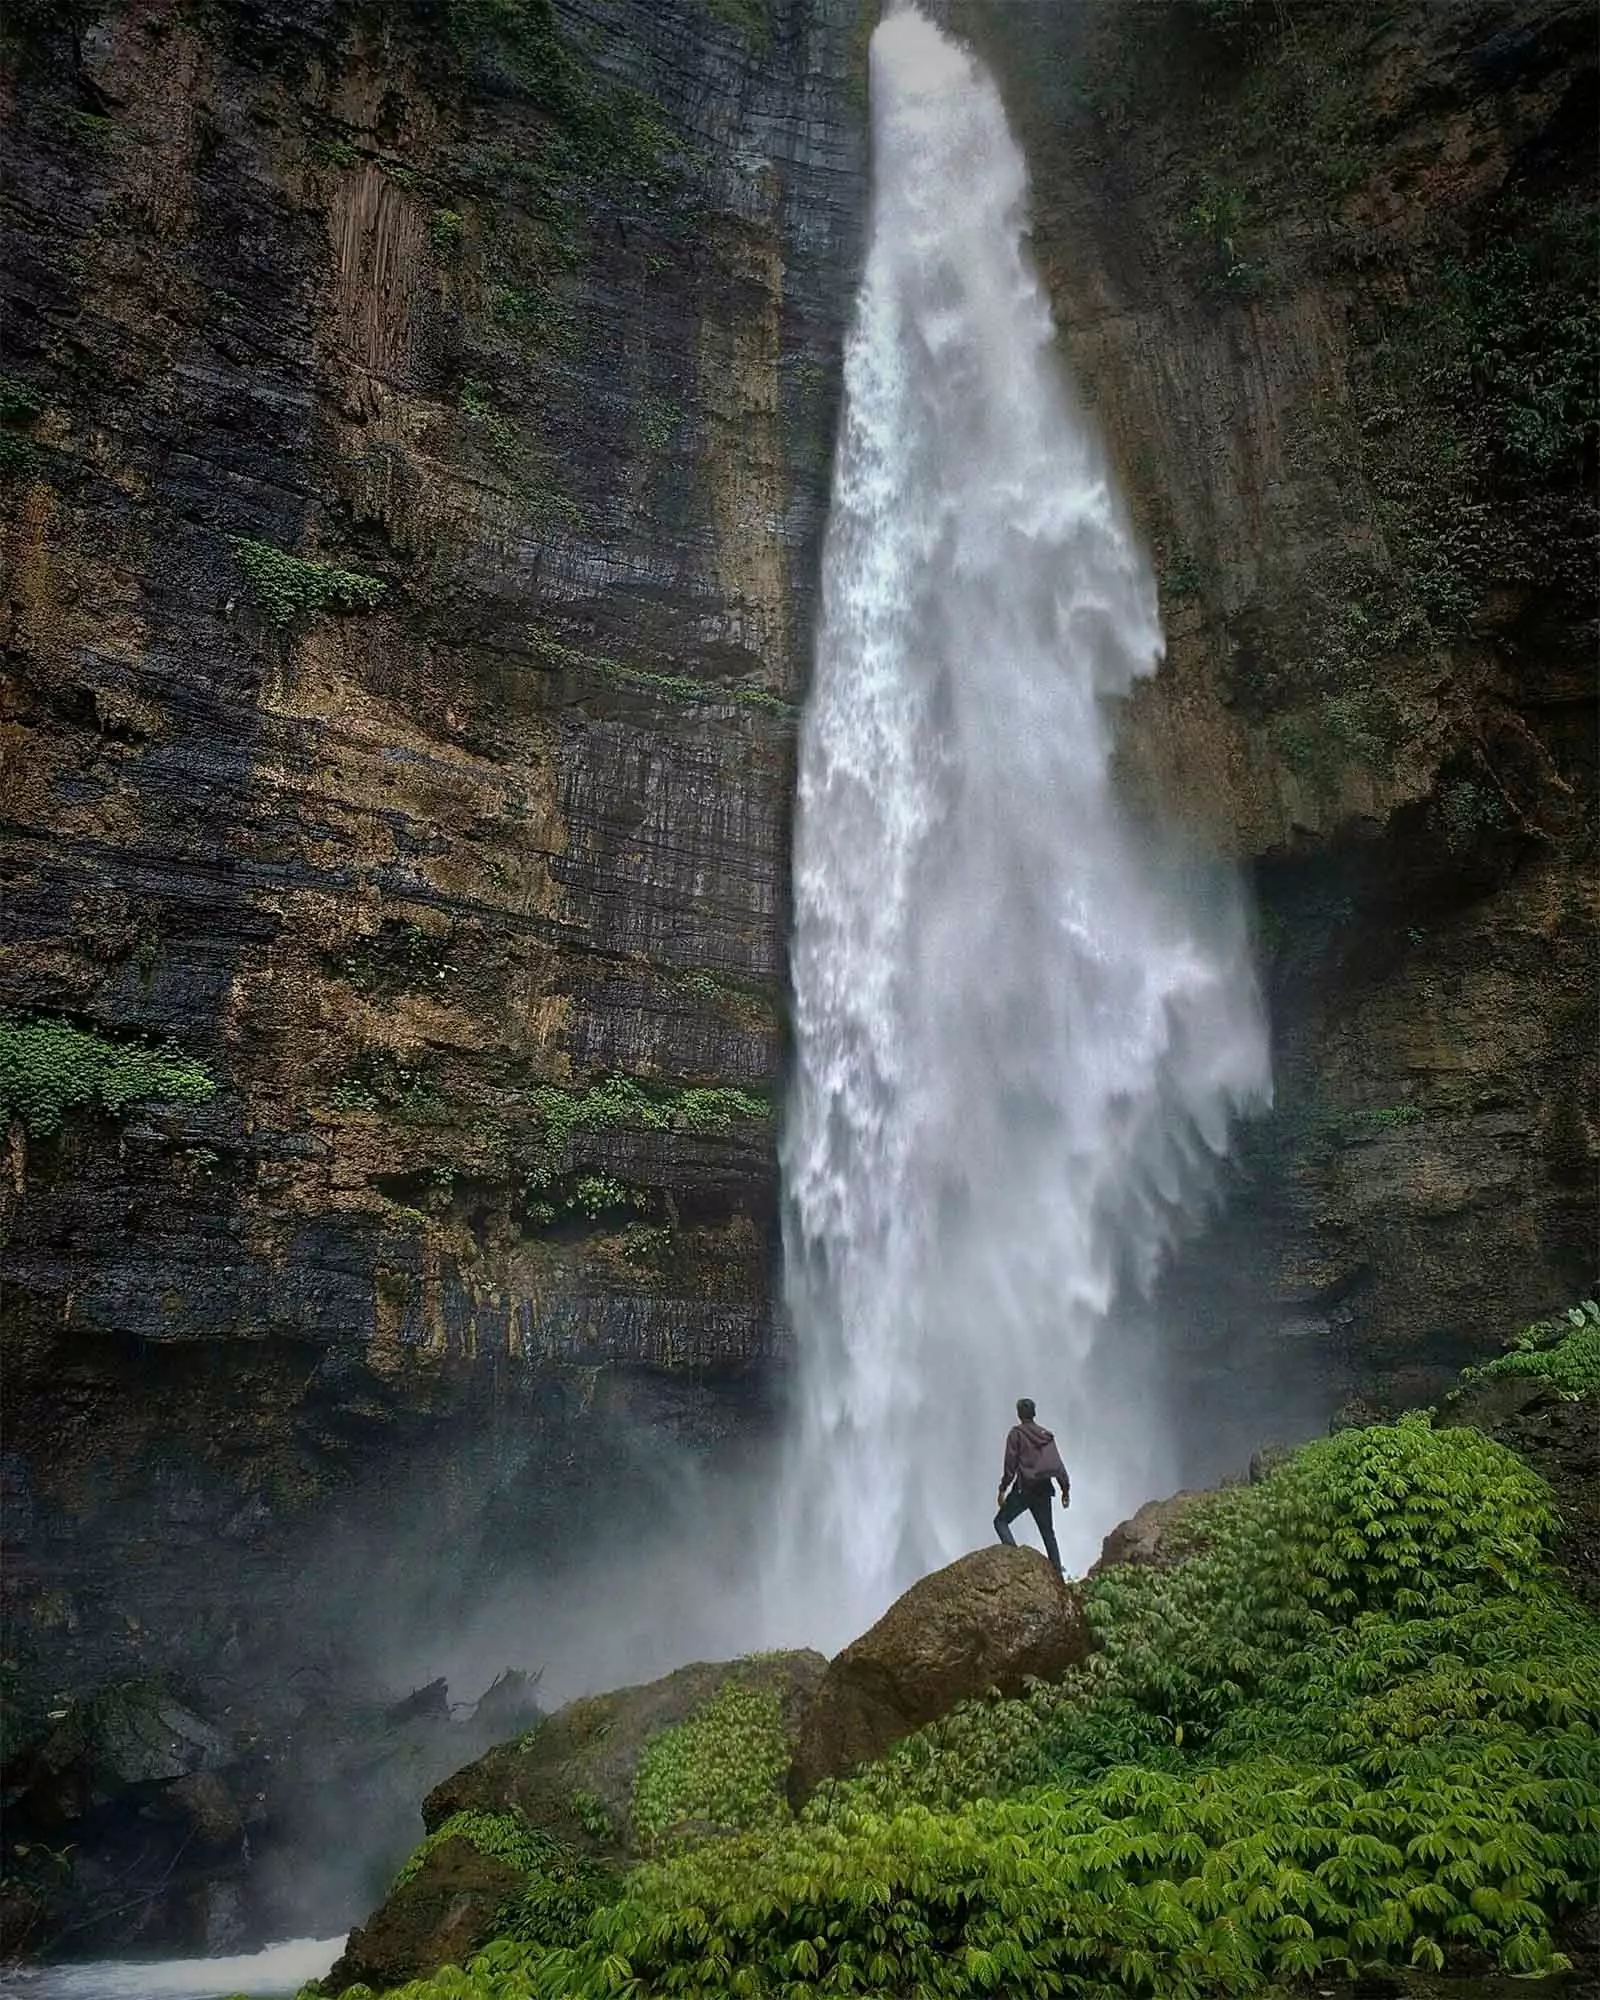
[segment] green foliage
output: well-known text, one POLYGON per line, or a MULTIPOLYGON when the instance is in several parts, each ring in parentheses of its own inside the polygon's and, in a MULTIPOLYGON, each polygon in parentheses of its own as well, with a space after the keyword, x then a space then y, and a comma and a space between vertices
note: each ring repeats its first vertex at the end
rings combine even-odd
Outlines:
POLYGON ((720 1828, 756 1828, 787 1814, 784 1785, 791 1754, 777 1694, 731 1680, 688 1719, 651 1737, 640 1756, 633 1785, 632 1818, 640 1838, 657 1842, 681 1822, 701 1822, 720 1828))
POLYGON ((445 1101, 424 1069, 407 1063, 386 1052, 368 1053, 333 1089, 330 1100, 336 1109, 387 1113, 399 1117, 423 1120, 439 1118, 446 1111, 445 1101))
POLYGON ((430 1855, 447 1842, 460 1837, 484 1854, 490 1855, 529 1875, 563 1852, 558 1841, 531 1826, 520 1812, 514 1810, 501 1813, 465 1811, 452 1814, 417 1846, 399 1870, 391 1887, 391 1895, 416 1878, 430 1855))
MULTIPOLYGON (((1546 1487, 1522 1460, 1479 1433, 1414 1416, 1306 1445, 1256 1483, 1198 1500, 1171 1531, 1176 1568, 1111 1570, 1087 1586, 1089 1614, 1103 1644, 1086 1668, 1014 1701, 971 1702, 812 1801, 797 1823, 782 1810, 782 1735, 774 1709, 741 1717, 725 1688, 698 1716, 648 1745, 636 1779, 635 1817, 648 1837, 690 1820, 748 1827, 732 1838, 668 1847, 562 1938, 497 1944, 469 1966, 403 1990, 410 2000, 588 2000, 628 1993, 804 2000, 834 1993, 972 1996, 1030 1992, 1198 2000, 1350 1975, 1375 1963, 1436 1969, 1464 1949, 1517 1973, 1557 1969, 1552 1920, 1590 1895, 1600 1859, 1600 1653, 1595 1622, 1554 1587, 1544 1553, 1557 1525, 1546 1487)), ((1600 1308, 1585 1305, 1557 1340, 1530 1328, 1518 1353, 1549 1355, 1600 1327, 1600 1308)))
POLYGON ((1446 262, 1441 271, 1442 310, 1449 323, 1451 353, 1440 370, 1440 384, 1458 400, 1475 402, 1489 419, 1492 449, 1521 474, 1544 479, 1564 465, 1577 466, 1600 432, 1600 321, 1593 309, 1594 272, 1600 265, 1600 217, 1586 209, 1541 214, 1524 203, 1508 203, 1503 228, 1475 259, 1446 262))
POLYGON ((1260 289, 1261 275, 1257 267, 1244 258, 1240 245, 1245 219, 1244 197, 1238 189, 1208 179, 1201 184, 1185 219, 1188 239, 1206 252, 1210 280, 1216 289, 1235 296, 1248 297, 1260 289))
POLYGON ((658 1269, 671 1260, 676 1246, 673 1229, 664 1225, 631 1224, 623 1233, 620 1246, 620 1254, 626 1262, 642 1270, 658 1269))
POLYGON ((685 414, 681 406, 669 398, 653 396, 644 398, 640 406, 640 435, 646 450, 652 457, 661 457, 669 451, 685 414))
POLYGON ((790 717, 797 713, 793 704, 762 689, 703 682, 681 675, 669 675, 634 667, 607 657, 587 653, 547 640, 539 640, 535 651, 551 667, 590 672, 627 687, 677 700, 756 707, 790 717))
POLYGON ((575 1132, 614 1129, 658 1130, 684 1133, 723 1134, 745 1124, 770 1122, 772 1110, 768 1100, 735 1088, 719 1087, 653 1091, 624 1076, 611 1076, 583 1091, 569 1091, 553 1085, 538 1086, 533 1093, 533 1104, 552 1142, 564 1146, 575 1132))
MULTIPOLYGON (((1323 694, 1314 704, 1273 720, 1269 733, 1273 746, 1291 770, 1311 785, 1332 791, 1352 764, 1382 771, 1403 725, 1391 696, 1384 689, 1357 686, 1340 693, 1323 694)), ((1344 654, 1343 662, 1352 679, 1360 679, 1370 665, 1344 654)), ((1319 677, 1329 675, 1326 665, 1316 668, 1319 677)))
POLYGON ((29 1133, 37 1138, 57 1132, 69 1110, 92 1107, 118 1116, 133 1102, 148 1100, 199 1104, 215 1096, 216 1085, 208 1070, 169 1043, 158 1048, 142 1042, 115 1042, 59 1020, 0 1020, 0 1118, 19 1118, 29 1133))
MULTIPOLYGON (((542 1858, 522 1891, 500 1912, 499 1933, 509 1940, 548 1948, 562 1944, 582 1933, 596 1911, 618 1893, 619 1881, 613 1873, 563 1848, 542 1858)), ((601 1811, 605 1831, 596 1833, 587 1821, 584 1828, 596 1839, 614 1839, 614 1833, 601 1811)))
POLYGON ((1447 847, 1457 853, 1470 849, 1480 837, 1504 829, 1507 817, 1506 805, 1500 794, 1487 785, 1469 780, 1460 780, 1446 786, 1439 796, 1435 810, 1447 847))
POLYGON ((679 147, 656 106, 643 92, 618 84, 595 69, 562 38, 550 0, 442 0, 448 37, 459 57, 493 72, 500 85, 528 98, 547 115, 550 168, 567 181, 633 181, 646 194, 673 163, 679 147))
POLYGON ((384 587, 378 579, 291 555, 261 543, 233 536, 231 543, 261 611, 269 623, 282 628, 326 610, 370 608, 380 600, 384 587))
POLYGON ((14 376, 0 375, 0 425, 29 425, 43 413, 45 405, 43 395, 32 385, 14 376))
POLYGON ((1463 1372, 1467 1382, 1511 1376, 1527 1376, 1543 1381, 1562 1397, 1570 1399, 1600 1395, 1600 1302, 1587 1298, 1563 1314, 1531 1324, 1515 1336, 1509 1351, 1494 1361, 1463 1372))
POLYGON ((617 1832, 604 1802, 592 1791, 578 1789, 569 1794, 569 1805, 579 1825, 590 1838, 599 1842, 615 1844, 617 1832))
POLYGON ((706 0, 709 10, 713 16, 735 29, 754 50, 763 51, 770 46, 772 31, 770 0, 706 0))
POLYGON ((430 239, 436 252, 442 255, 456 248, 464 239, 466 225, 464 216, 456 210, 440 207, 433 211, 430 220, 430 239))

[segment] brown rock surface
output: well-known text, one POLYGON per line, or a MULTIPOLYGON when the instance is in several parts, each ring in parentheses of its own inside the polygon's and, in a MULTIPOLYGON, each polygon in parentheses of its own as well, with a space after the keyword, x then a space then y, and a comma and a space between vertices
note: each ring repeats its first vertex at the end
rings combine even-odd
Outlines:
POLYGON ((446 1964, 461 1964, 491 1936, 495 1915, 524 1881, 519 1869, 457 1835, 442 1842, 424 1860, 416 1875, 384 1901, 367 1923, 352 1930, 344 1951, 325 1979, 328 1991, 337 1993, 359 1981, 381 1992, 446 1964))
POLYGON ((555 1553, 592 1437, 621 1430, 711 1454, 759 1408, 776 1341, 769 1303, 790 775, 864 168, 855 0, 802 0, 769 37, 693 0, 586 0, 487 8, 297 0, 199 13, 169 0, 14 11, 0 56, 8 135, 0 490, 7 870, 0 1009, 178 1045, 217 1079, 211 1102, 72 1113, 57 1136, 0 1130, 9 1610, 45 1685, 154 1663, 220 1669, 316 1614, 303 1555, 349 1529, 390 1545, 403 1464, 452 1574, 495 1503, 514 1513, 524 1545, 555 1553), (240 545, 371 578, 377 603, 274 619, 240 545), (584 1117, 585 1094, 617 1078, 633 1090, 625 1116, 584 1117))
POLYGON ((953 1708, 958 1702, 996 1690, 1010 1697, 1021 1693, 1028 1679, 1051 1680, 1085 1659, 1094 1645, 1077 1589, 1058 1580, 1044 1557, 1031 1549, 996 1547, 972 1553, 922 1579, 901 1596, 873 1627, 832 1659, 802 1720, 790 1780, 790 1799, 798 1805, 825 1779, 842 1775, 953 1708))
POLYGON ((1087 1573, 1094 1577, 1107 1568, 1126 1565, 1167 1569, 1184 1560, 1193 1550, 1192 1546, 1173 1548, 1172 1531, 1183 1522, 1194 1503, 1207 1497, 1201 1491, 1182 1491, 1166 1498, 1149 1501, 1111 1530, 1103 1540, 1100 1556, 1087 1573))

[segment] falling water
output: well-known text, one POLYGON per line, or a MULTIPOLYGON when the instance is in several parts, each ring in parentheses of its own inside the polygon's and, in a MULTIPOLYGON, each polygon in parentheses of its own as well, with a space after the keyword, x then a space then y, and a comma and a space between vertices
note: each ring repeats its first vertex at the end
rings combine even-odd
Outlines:
POLYGON ((825 557, 823 617, 802 746, 795 876, 796 1080, 784 1144, 787 1299, 799 1346, 800 1403, 781 1542, 769 1566, 774 1628, 823 1644, 861 1628, 914 1576, 988 1539, 1001 1444, 1017 1395, 1033 1395, 1075 1472, 1063 1553, 1080 1567, 1117 1515, 1159 1490, 1166 1452, 1157 1376, 1136 1366, 1122 1302, 1149 1284, 1177 1230, 1202 1205, 1234 1111, 1266 1095, 1266 1042, 1241 925, 1224 896, 1187 909, 1118 807, 1111 776, 1113 704, 1163 653, 1153 581, 1056 360, 1049 308, 1024 246, 1026 171, 992 80, 970 53, 909 8, 886 18, 871 42, 874 184, 869 253, 846 357, 846 403, 825 557))

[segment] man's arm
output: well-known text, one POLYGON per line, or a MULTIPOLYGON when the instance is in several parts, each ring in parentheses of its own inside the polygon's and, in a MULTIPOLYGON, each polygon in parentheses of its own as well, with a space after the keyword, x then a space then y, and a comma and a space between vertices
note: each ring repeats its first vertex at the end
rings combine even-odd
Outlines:
POLYGON ((1018 1427, 1013 1427, 1007 1438, 1002 1475, 997 1494, 997 1506, 1004 1503, 1008 1489, 1017 1475, 1020 1456, 1020 1439, 1018 1427))

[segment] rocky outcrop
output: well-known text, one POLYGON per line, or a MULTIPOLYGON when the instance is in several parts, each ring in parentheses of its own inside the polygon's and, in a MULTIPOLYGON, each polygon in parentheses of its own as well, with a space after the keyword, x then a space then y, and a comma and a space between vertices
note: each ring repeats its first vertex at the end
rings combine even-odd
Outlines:
MULTIPOLYGON (((316 1615, 298 1582, 308 1547, 392 1548, 397 1518, 415 1527, 405 1558, 465 1590, 501 1516, 550 1561, 600 1433, 711 1452, 760 1405, 776 1348, 770 1300, 789 775, 864 174, 855 0, 777 0, 766 10, 620 0, 415 1, 374 11, 331 0, 197 11, 174 0, 107 0, 8 20, 3 488, 7 913, 0 998, 14 1019, 68 1018, 115 1051, 168 1040, 214 1082, 209 1098, 70 1109, 58 1131, 11 1112, 3 1185, 9 1588, 16 1627, 50 1684, 167 1661, 218 1675, 316 1615)), ((367 1556, 346 1565, 384 1603, 396 1580, 367 1556)))
POLYGON ((966 1556, 912 1585, 871 1629, 833 1658, 804 1714, 790 1774, 790 1800, 798 1806, 826 1779, 843 1775, 966 1700, 991 1694, 1018 1696, 1030 1679, 1053 1680, 1085 1659, 1095 1644, 1076 1587, 1061 1582, 1043 1557, 1032 1550, 993 1547, 966 1556))
POLYGON ((1428 1402, 1508 1328, 1572 1300, 1591 1282, 1595 1072, 1588 997, 1594 949, 1594 427, 1576 384, 1592 376, 1596 53, 1589 10, 1577 0, 1488 0, 1469 6, 1167 5, 966 0, 955 11, 995 61, 1033 173, 1034 241, 1067 348, 1157 560, 1169 646, 1166 666, 1133 700, 1122 730, 1129 792, 1181 822, 1194 849, 1245 860, 1252 874, 1275 1041, 1275 1112, 1247 1135, 1229 1215, 1181 1259, 1165 1301, 1192 1478, 1241 1462, 1263 1420, 1311 1430, 1352 1390, 1428 1402))
POLYGON ((525 1738, 498 1747, 436 1786, 423 1801, 423 1818, 430 1831, 458 1812, 516 1810, 532 1825, 574 1846, 630 1851, 635 1844, 631 1821, 633 1781, 641 1752, 653 1736, 686 1720, 729 1683, 777 1694, 785 1728, 796 1730, 828 1663, 816 1652, 798 1651, 760 1655, 731 1662, 690 1664, 657 1681, 579 1699, 556 1711, 525 1738))
POLYGON ((588 1894, 647 1845, 634 1819, 635 1779, 646 1747, 734 1688, 775 1699, 777 1726, 791 1741, 827 1664, 819 1653, 800 1651, 686 1666, 660 1680, 574 1701, 433 1787, 422 1806, 430 1836, 365 1922, 354 1929, 326 1984, 332 1993, 359 1981, 381 1989, 425 1975, 445 1963, 460 1963, 494 1934, 511 1896, 529 1882, 529 1863, 588 1894), (505 1829, 497 1852, 492 1830, 505 1829))
POLYGON ((358 1983, 380 1992, 424 1976, 445 1964, 464 1965, 495 1933, 495 1919, 525 1880, 523 1870, 459 1835, 445 1839, 431 1851, 418 1878, 391 1893, 374 1917, 351 1933, 343 1954, 328 1974, 326 1987, 333 1994, 358 1983))
POLYGON ((1205 1497, 1200 1493, 1187 1491, 1145 1503, 1129 1518, 1115 1526, 1103 1540, 1100 1556, 1087 1573, 1091 1578, 1112 1567, 1129 1566, 1170 1569, 1194 1552, 1193 1544, 1174 1534, 1186 1519, 1195 1501, 1205 1497))

